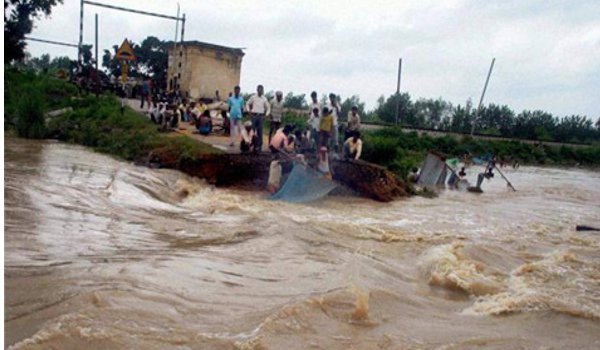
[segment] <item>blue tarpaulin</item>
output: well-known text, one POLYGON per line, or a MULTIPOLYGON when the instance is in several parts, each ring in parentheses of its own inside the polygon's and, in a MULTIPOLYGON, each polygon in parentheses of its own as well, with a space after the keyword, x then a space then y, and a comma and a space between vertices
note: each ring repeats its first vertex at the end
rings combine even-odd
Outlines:
POLYGON ((307 202, 319 199, 325 196, 337 186, 335 182, 326 178, 320 173, 313 169, 300 164, 294 164, 293 168, 284 184, 276 194, 272 195, 271 199, 297 203, 307 202))

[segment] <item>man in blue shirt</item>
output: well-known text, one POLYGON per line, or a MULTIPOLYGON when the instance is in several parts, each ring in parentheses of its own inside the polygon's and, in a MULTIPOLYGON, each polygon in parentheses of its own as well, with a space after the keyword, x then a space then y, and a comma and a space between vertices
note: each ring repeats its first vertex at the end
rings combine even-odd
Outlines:
POLYGON ((240 87, 235 85, 234 90, 234 95, 228 98, 228 102, 230 117, 230 147, 235 147, 235 139, 237 135, 241 132, 241 122, 244 103, 244 99, 240 94, 240 87))

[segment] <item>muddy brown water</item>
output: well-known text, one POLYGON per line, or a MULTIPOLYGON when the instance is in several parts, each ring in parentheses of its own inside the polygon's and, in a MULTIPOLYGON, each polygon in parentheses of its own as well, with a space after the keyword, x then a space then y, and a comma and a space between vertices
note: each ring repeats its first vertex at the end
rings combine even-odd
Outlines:
MULTIPOLYGON (((533 349, 600 349, 600 233, 574 231, 576 224, 600 225, 600 172, 528 167, 504 170, 519 192, 510 192, 499 177, 484 184, 485 194, 477 195, 446 190, 438 199, 412 198, 385 204, 357 198, 332 197, 306 206, 269 201, 265 194, 214 188, 197 179, 169 170, 154 170, 125 163, 78 146, 7 138, 5 144, 5 347, 17 349, 533 349)), ((469 178, 474 181, 476 169, 469 169, 469 178)))

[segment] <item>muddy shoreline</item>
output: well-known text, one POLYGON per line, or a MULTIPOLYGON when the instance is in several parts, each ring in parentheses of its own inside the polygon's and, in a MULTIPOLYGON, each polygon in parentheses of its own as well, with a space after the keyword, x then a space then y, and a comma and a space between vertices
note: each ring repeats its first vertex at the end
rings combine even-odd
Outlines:
MULTIPOLYGON (((256 155, 232 154, 203 154, 192 160, 178 161, 176 150, 165 148, 152 150, 149 155, 136 161, 136 164, 148 166, 154 168, 166 168, 178 170, 186 174, 204 179, 210 184, 220 187, 229 187, 242 188, 248 190, 264 190, 268 181, 269 165, 273 158, 272 154, 264 153, 256 155)), ((353 194, 383 202, 389 202, 397 198, 406 197, 411 193, 407 185, 394 174, 383 167, 363 161, 341 160, 332 160, 331 166, 335 181, 343 187, 335 192, 339 194, 353 194)), ((283 161, 284 174, 292 168, 291 161, 283 161)))

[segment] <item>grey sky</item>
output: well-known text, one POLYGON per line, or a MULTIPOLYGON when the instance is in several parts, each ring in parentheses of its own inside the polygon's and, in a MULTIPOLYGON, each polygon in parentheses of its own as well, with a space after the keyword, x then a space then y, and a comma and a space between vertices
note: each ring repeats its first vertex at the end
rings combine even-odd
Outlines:
MULTIPOLYGON (((180 0, 180 4, 187 17, 185 39, 245 48, 246 55, 242 65, 242 90, 251 91, 261 82, 267 90, 279 90, 308 94, 314 89, 321 94, 333 91, 345 98, 356 93, 371 109, 380 95, 395 93, 398 58, 403 57, 402 89, 414 97, 442 98, 463 106, 469 96, 477 103, 492 56, 497 58, 485 102, 509 105, 518 112, 524 109, 542 109, 558 115, 583 114, 595 120, 600 114, 600 1, 463 1, 459 0, 379 1, 268 1, 180 0)), ((171 21, 130 14, 85 5, 84 42, 94 43, 94 13, 100 16, 100 50, 122 42, 125 37, 138 43, 150 34, 164 40, 174 40, 175 24, 171 21)), ((74 42, 78 41, 79 0, 64 0, 65 4, 55 7, 52 17, 40 19, 31 36, 74 42)), ((98 0, 105 3, 175 15, 177 1, 133 1, 98 0)), ((43 54, 76 56, 76 50, 31 42, 28 50, 35 56, 43 54)))

